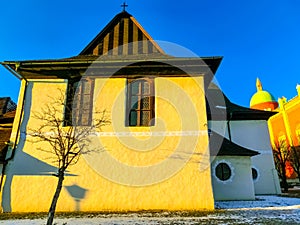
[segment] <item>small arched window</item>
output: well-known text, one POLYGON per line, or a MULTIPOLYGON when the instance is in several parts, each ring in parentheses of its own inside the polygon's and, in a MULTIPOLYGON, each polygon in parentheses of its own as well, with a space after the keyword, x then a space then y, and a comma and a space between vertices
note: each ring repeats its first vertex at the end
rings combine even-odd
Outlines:
POLYGON ((134 79, 128 80, 127 87, 127 99, 126 126, 153 126, 154 124, 155 113, 154 110, 154 83, 153 79, 147 79, 142 78, 138 79, 134 79))

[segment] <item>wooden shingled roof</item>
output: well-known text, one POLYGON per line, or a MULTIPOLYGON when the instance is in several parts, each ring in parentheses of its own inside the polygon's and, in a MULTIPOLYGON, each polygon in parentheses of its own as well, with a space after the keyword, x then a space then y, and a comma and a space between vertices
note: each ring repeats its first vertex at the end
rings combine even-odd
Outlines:
POLYGON ((206 86, 211 81, 222 60, 222 57, 176 57, 165 54, 160 47, 135 19, 132 15, 124 11, 115 16, 99 34, 76 56, 68 58, 48 60, 7 61, 0 63, 6 68, 15 75, 18 79, 71 79, 78 78, 82 76, 118 78, 120 77, 125 78, 140 76, 149 76, 166 77, 173 76, 177 77, 192 76, 203 76, 206 86))
POLYGON ((4 162, 8 146, 7 143, 10 139, 14 117, 15 117, 16 104, 12 101, 10 97, 1 97, 0 100, 0 163, 4 162))
POLYGON ((12 101, 10 97, 0 97, 0 117, 6 113, 12 111, 16 110, 16 104, 12 101))
POLYGON ((83 49, 80 55, 94 55, 98 56, 103 55, 127 55, 148 54, 159 53, 164 54, 164 52, 159 46, 143 28, 132 15, 125 11, 123 11, 115 16, 99 34, 83 49))
POLYGON ((8 144, 7 144, 10 139, 10 137, 12 130, 12 126, 15 115, 15 111, 10 111, 0 116, 0 163, 2 163, 4 162, 8 146, 8 144))
POLYGON ((272 116, 276 114, 276 112, 266 111, 253 109, 241 106, 231 102, 219 87, 215 83, 211 82, 206 92, 206 100, 208 120, 268 120, 272 116))

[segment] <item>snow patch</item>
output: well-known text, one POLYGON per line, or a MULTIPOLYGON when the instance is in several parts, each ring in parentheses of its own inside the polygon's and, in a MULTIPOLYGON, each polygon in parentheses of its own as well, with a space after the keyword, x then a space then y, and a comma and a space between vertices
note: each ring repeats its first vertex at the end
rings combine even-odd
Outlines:
POLYGON ((295 198, 276 196, 256 196, 256 200, 250 201, 216 201, 215 206, 216 209, 218 209, 237 210, 235 209, 245 210, 249 209, 256 210, 281 210, 288 209, 286 210, 295 209, 300 209, 300 200, 299 198, 295 198))

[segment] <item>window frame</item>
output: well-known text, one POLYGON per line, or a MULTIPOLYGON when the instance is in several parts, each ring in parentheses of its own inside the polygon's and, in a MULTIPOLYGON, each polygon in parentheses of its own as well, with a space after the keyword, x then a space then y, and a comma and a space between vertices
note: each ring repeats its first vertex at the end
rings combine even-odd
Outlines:
POLYGON ((93 101, 94 93, 95 79, 89 78, 78 78, 74 79, 68 79, 67 93, 65 110, 64 117, 65 117, 64 122, 64 126, 90 126, 92 122, 93 110, 93 101), (85 93, 86 87, 83 82, 89 82, 90 84, 90 90, 86 92, 85 93), (89 105, 87 109, 84 108, 85 103, 86 105, 85 98, 86 96, 90 96, 88 98, 89 105), (87 114, 83 113, 83 109, 87 110, 87 114), (84 121, 84 116, 87 115, 87 119, 88 120, 84 121), (74 117, 75 115, 76 119, 74 121, 74 117), (73 102, 76 100, 78 102, 73 102), (75 113, 74 110, 74 106, 75 108, 75 113))
POLYGON ((125 125, 131 127, 145 127, 154 126, 155 124, 155 91, 154 78, 152 77, 137 77, 135 78, 128 78, 127 81, 126 110, 126 118, 125 125), (148 124, 143 124, 143 113, 141 112, 149 112, 148 124), (144 98, 149 98, 149 108, 143 108, 142 103, 143 99, 146 99, 144 98), (148 82, 149 86, 149 93, 145 93, 143 84, 148 82), (136 82, 140 82, 138 84, 138 90, 134 95, 133 90, 134 86, 132 85, 136 82), (136 112, 136 119, 135 123, 131 123, 131 117, 133 112, 136 112), (133 97, 137 97, 137 102, 136 108, 133 108, 132 105, 133 101, 133 97))
POLYGON ((222 182, 224 182, 228 181, 232 178, 233 174, 233 171, 230 165, 226 162, 222 161, 222 162, 217 163, 215 167, 215 174, 216 178, 222 182), (229 174, 228 178, 227 175, 225 178, 225 175, 224 168, 228 169, 229 173, 229 174), (219 171, 219 167, 221 167, 221 171, 219 171), (219 173, 219 172, 221 172, 221 177, 219 173))

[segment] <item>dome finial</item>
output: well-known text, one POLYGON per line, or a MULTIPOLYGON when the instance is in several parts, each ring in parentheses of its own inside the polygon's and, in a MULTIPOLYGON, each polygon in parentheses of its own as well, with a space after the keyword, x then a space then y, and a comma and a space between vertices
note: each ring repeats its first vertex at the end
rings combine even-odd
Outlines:
POLYGON ((257 77, 256 82, 257 91, 262 91, 263 90, 261 82, 259 78, 258 79, 257 77))
POLYGON ((299 97, 300 97, 300 85, 298 84, 297 83, 296 89, 299 97))

